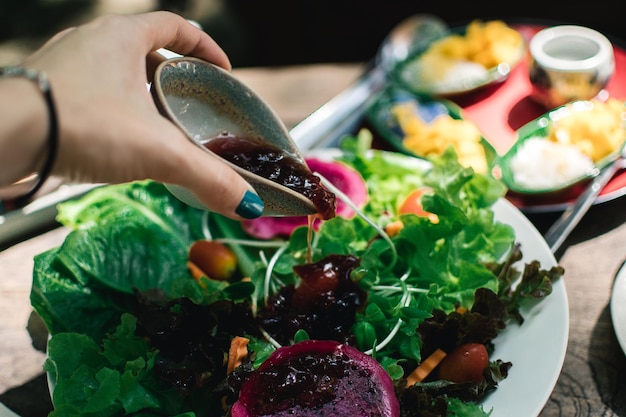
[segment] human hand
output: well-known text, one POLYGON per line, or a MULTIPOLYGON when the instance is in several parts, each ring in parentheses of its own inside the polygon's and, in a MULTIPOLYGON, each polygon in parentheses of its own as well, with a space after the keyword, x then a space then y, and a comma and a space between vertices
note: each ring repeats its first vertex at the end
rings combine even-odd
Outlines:
POLYGON ((193 145, 176 126, 159 114, 147 88, 156 67, 165 58, 155 52, 162 47, 182 55, 195 56, 230 70, 230 63, 225 53, 212 38, 179 16, 168 12, 152 12, 138 15, 100 17, 84 25, 68 29, 55 36, 25 61, 24 66, 45 72, 50 83, 59 118, 59 150, 53 173, 75 181, 114 183, 148 179, 180 185, 190 190, 210 210, 235 219, 258 217, 262 213, 263 204, 250 185, 224 162, 193 145))

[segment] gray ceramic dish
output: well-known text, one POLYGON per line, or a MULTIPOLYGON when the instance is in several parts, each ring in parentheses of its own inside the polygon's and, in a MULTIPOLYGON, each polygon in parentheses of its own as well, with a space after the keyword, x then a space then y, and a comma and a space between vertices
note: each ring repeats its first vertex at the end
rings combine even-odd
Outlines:
MULTIPOLYGON (((215 65, 199 59, 188 57, 180 57, 167 60, 157 68, 151 90, 155 102, 160 112, 178 126, 192 142, 205 151, 218 156, 205 147, 206 140, 226 131, 234 135, 262 140, 280 148, 299 163, 308 169, 303 157, 291 138, 287 129, 275 113, 258 95, 227 71, 215 65)), ((265 204, 264 216, 295 216, 313 214, 318 211, 312 202, 300 193, 225 161, 252 185, 265 204)), ((186 203, 197 208, 204 208, 191 192, 177 185, 166 184, 169 190, 177 197, 186 203)))

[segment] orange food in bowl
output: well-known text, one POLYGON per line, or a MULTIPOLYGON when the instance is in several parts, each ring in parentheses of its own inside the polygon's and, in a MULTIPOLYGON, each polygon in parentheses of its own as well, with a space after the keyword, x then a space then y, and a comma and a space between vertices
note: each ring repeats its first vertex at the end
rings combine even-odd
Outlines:
POLYGON ((423 121, 416 113, 414 102, 398 103, 391 108, 391 112, 404 134, 403 146, 415 154, 422 157, 441 155, 448 146, 453 146, 458 156, 459 163, 466 167, 472 167, 476 172, 485 173, 487 169, 487 162, 484 149, 481 143, 481 134, 477 126, 472 121, 461 119, 456 119, 448 115, 441 115, 437 117, 430 123, 423 121))

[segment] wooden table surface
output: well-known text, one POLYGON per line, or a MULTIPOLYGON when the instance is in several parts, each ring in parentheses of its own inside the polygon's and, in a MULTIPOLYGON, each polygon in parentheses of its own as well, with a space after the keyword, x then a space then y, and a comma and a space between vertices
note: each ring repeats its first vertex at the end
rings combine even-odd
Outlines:
MULTIPOLYGON (((548 402, 540 415, 544 417, 561 416, 626 416, 626 358, 617 340, 613 329, 609 306, 614 275, 626 257, 626 198, 619 198, 611 201, 595 205, 563 245, 557 259, 566 271, 564 278, 568 296, 570 313, 569 343, 561 375, 548 402)), ((35 237, 14 245, 0 252, 0 366, 0 402, 23 417, 34 416, 45 416, 51 409, 45 378, 41 369, 45 356, 40 347, 45 343, 45 332, 36 320, 29 321, 31 310, 29 296, 34 255, 60 244, 68 232, 63 228, 55 228, 35 237)), ((324 65, 300 67, 253 69, 239 69, 234 72, 255 90, 273 107, 290 128, 345 88, 359 76, 363 68, 360 64, 324 65)), ((526 213, 541 232, 545 231, 560 213, 526 213)))

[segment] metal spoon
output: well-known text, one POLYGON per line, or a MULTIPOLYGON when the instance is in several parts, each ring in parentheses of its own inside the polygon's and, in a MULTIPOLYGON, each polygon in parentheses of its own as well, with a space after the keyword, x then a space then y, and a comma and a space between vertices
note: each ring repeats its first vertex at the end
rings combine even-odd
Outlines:
MULTIPOLYGON (((156 104, 160 111, 184 132, 190 141, 205 151, 216 155, 204 145, 206 141, 225 132, 244 138, 255 139, 281 149, 302 169, 309 170, 304 159, 284 124, 270 107, 253 91, 224 69, 200 59, 188 57, 176 57, 161 63, 157 69, 151 89, 156 104)), ((315 205, 307 197, 287 187, 255 174, 225 160, 238 173, 253 186, 265 204, 264 216, 297 216, 317 213, 315 205)), ((173 184, 166 184, 170 192, 187 204, 197 208, 204 208, 194 195, 184 188, 173 184)))
POLYGON ((619 170, 625 168, 626 164, 626 147, 624 147, 617 159, 603 169, 591 181, 583 193, 582 192, 572 205, 568 207, 552 225, 544 235, 545 240, 553 253, 557 252, 565 240, 591 207, 601 191, 619 170))
POLYGON ((291 136, 300 149, 304 150, 335 145, 344 134, 357 124, 363 113, 363 109, 371 98, 383 88, 389 77, 399 63, 417 51, 423 50, 434 40, 444 36, 449 32, 448 26, 438 17, 428 14, 417 14, 408 17, 396 25, 389 33, 379 47, 376 56, 366 64, 364 73, 350 86, 318 109, 291 129, 291 136))

